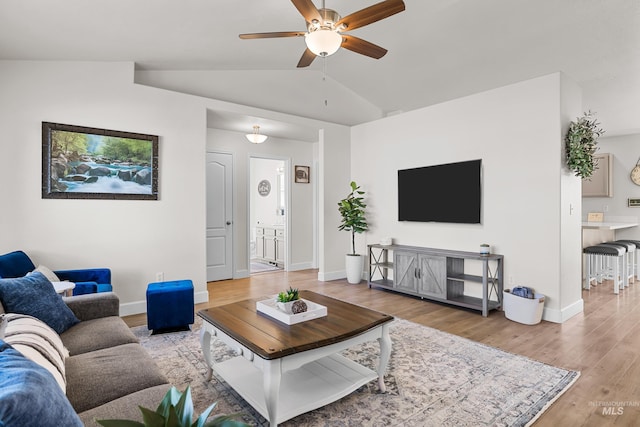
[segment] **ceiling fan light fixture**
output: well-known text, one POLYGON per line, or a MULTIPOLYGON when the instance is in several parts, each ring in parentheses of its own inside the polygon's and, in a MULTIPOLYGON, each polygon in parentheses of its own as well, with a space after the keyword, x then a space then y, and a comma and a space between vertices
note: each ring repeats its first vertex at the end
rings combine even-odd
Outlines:
POLYGON ((253 133, 246 134, 246 137, 248 141, 255 144, 259 144, 265 142, 267 138, 267 135, 264 135, 259 133, 259 128, 261 128, 257 125, 253 125, 253 133))
POLYGON ((340 47, 342 43, 342 37, 338 32, 327 29, 319 29, 305 34, 305 41, 309 50, 318 56, 325 57, 334 54, 340 47))

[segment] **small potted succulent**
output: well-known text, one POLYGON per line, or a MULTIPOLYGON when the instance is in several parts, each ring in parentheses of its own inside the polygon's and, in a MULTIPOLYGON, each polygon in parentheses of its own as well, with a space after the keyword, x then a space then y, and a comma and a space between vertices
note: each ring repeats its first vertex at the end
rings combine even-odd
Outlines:
POLYGON ((299 292, 297 288, 295 289, 289 286, 289 289, 285 291, 281 292, 277 295, 277 305, 280 310, 285 312, 289 314, 296 314, 306 312, 308 308, 306 303, 299 298, 299 292))

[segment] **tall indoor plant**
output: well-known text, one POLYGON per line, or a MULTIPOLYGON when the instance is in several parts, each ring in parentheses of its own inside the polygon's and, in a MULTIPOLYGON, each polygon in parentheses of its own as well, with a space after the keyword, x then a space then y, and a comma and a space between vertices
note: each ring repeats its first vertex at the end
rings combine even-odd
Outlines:
POLYGON ((342 199, 338 204, 339 212, 342 218, 340 226, 337 228, 341 231, 349 231, 351 234, 351 253, 346 255, 346 262, 347 282, 354 284, 359 283, 361 279, 364 262, 363 256, 356 253, 355 246, 355 234, 363 232, 367 230, 368 226, 365 215, 365 211, 366 205, 362 196, 366 193, 353 181, 350 184, 351 191, 346 198, 342 199))

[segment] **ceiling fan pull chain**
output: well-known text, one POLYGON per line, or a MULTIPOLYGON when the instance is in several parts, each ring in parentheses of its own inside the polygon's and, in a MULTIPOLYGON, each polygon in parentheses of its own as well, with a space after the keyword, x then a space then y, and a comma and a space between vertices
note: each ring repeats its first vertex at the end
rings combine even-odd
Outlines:
POLYGON ((323 84, 323 91, 325 92, 324 103, 325 107, 329 106, 328 105, 327 92, 328 94, 326 77, 327 61, 327 57, 323 57, 323 78, 322 76, 323 84))

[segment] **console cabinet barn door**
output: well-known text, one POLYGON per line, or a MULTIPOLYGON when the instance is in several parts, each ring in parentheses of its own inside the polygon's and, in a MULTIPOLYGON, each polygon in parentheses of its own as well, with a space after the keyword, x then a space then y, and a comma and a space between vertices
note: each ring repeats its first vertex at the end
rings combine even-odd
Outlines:
POLYGON ((442 256, 435 256, 420 254, 418 256, 418 286, 417 290, 420 295, 427 295, 439 298, 446 299, 447 289, 447 264, 446 257, 442 256))
POLYGON ((415 293, 417 288, 417 252, 395 251, 394 256, 395 273, 394 282, 394 288, 412 293, 415 293))

